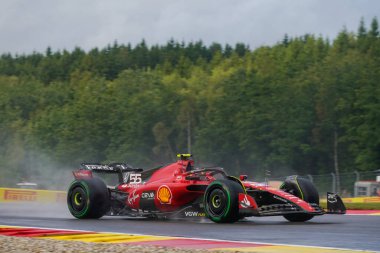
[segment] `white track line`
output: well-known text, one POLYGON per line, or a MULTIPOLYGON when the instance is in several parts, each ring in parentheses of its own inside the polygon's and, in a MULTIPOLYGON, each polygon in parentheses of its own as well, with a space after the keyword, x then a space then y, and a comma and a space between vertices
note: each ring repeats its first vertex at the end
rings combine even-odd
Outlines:
POLYGON ((1 225, 0 223, 0 227, 2 226, 20 228, 44 229, 48 229, 66 231, 85 232, 100 233, 123 234, 127 234, 140 236, 145 236, 164 237, 162 238, 170 237, 174 239, 184 239, 195 240, 210 241, 223 242, 251 244, 254 245, 260 244, 268 246, 279 246, 302 247, 309 248, 326 249, 333 250, 350 251, 365 252, 369 252, 380 253, 380 251, 366 250, 365 249, 361 250, 345 248, 328 247, 320 246, 301 245, 295 244, 270 243, 263 242, 241 241, 226 240, 218 239, 210 239, 191 237, 166 236, 162 235, 151 235, 135 233, 129 233, 111 232, 101 231, 103 232, 95 231, 82 230, 72 229, 67 229, 40 227, 19 226, 7 225, 1 225))

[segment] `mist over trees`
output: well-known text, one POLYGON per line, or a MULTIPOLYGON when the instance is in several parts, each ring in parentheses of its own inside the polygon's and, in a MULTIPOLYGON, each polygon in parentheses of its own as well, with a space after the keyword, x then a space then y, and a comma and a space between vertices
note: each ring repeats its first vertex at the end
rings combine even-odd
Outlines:
POLYGON ((12 185, 21 179, 43 174, 47 165, 52 174, 65 168, 74 168, 84 161, 102 162, 125 161, 137 167, 148 167, 172 161, 177 153, 185 153, 190 149, 199 165, 221 165, 232 174, 262 175, 268 168, 274 175, 299 174, 318 174, 332 172, 370 171, 380 168, 380 39, 377 19, 373 19, 369 26, 362 20, 356 33, 343 29, 332 42, 310 34, 293 38, 285 35, 282 41, 273 46, 265 46, 252 50, 245 44, 223 45, 216 43, 205 45, 200 41, 187 43, 171 40, 165 45, 148 46, 145 40, 135 46, 114 43, 102 49, 95 48, 87 52, 79 48, 69 51, 53 51, 50 47, 43 53, 36 52, 28 55, 2 54, 0 61, 0 185, 12 185))

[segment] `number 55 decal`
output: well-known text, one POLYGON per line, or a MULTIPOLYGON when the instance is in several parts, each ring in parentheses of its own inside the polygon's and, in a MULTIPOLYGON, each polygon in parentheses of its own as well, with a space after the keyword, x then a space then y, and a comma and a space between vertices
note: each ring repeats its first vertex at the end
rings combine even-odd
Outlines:
POLYGON ((129 180, 129 184, 138 184, 142 182, 141 175, 142 174, 130 174, 129 180))

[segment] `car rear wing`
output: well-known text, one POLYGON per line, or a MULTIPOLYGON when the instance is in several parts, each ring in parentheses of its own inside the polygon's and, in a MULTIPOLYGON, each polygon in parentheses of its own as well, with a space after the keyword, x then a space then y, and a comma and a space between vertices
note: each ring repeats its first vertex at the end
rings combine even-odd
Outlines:
POLYGON ((119 183, 124 183, 126 178, 124 174, 126 174, 130 172, 141 172, 144 170, 140 168, 134 168, 129 165, 125 163, 113 163, 109 164, 89 163, 82 163, 80 169, 73 171, 73 174, 76 179, 90 178, 94 176, 92 174, 93 172, 98 173, 106 173, 117 174, 119 179, 119 183))
POLYGON ((109 173, 128 172, 132 172, 132 171, 136 172, 140 172, 143 170, 139 168, 134 168, 131 166, 125 163, 113 163, 109 164, 89 163, 82 163, 81 165, 81 169, 92 170, 90 171, 98 172, 109 173))
POLYGON ((346 208, 341 198, 335 193, 327 192, 327 208, 326 213, 331 214, 345 214, 346 212, 346 208))

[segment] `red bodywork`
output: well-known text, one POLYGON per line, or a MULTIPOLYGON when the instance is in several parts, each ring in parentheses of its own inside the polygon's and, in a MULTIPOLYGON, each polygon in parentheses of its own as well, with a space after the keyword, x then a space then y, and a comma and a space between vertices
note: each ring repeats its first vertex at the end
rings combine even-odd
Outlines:
POLYGON ((187 187, 191 185, 205 185, 206 182, 210 182, 214 180, 212 177, 206 175, 207 181, 186 180, 186 175, 191 174, 186 172, 186 168, 189 166, 193 166, 193 161, 189 160, 180 160, 175 163, 173 163, 154 172, 149 179, 140 183, 127 183, 117 186, 118 190, 129 193, 127 198, 126 205, 133 209, 140 209, 140 200, 144 192, 154 192, 154 204, 157 209, 162 212, 172 212, 193 201, 202 196, 204 191, 189 191, 187 187), (164 196, 160 197, 159 193, 166 195, 167 199, 164 199, 164 196))
MULTIPOLYGON (((310 213, 316 215, 323 214, 323 211, 318 207, 314 207, 301 199, 293 195, 278 189, 273 188, 263 183, 258 183, 240 180, 225 174, 222 169, 193 169, 194 164, 193 160, 187 159, 181 159, 176 162, 160 168, 139 172, 127 172, 123 174, 123 182, 113 188, 109 187, 111 194, 118 194, 123 193, 126 198, 123 199, 126 211, 132 214, 171 213, 193 205, 198 199, 199 207, 198 211, 202 212, 202 200, 206 189, 213 181, 224 177, 238 182, 242 187, 245 193, 239 193, 239 210, 241 210, 242 216, 259 216, 282 215, 286 212, 286 208, 293 208, 292 211, 296 209, 300 212, 310 213), (271 211, 265 213, 265 208, 273 204, 279 206, 283 205, 283 211, 279 210, 278 212, 271 211)), ((92 177, 92 171, 81 169, 73 172, 76 179, 82 179, 86 177, 92 177)))
POLYGON ((264 192, 268 192, 274 195, 276 199, 285 203, 291 202, 302 208, 305 211, 312 213, 316 212, 318 213, 320 212, 318 208, 312 207, 310 204, 303 200, 291 194, 286 192, 279 189, 274 188, 264 183, 259 183, 246 181, 242 183, 246 189, 250 189, 264 192))

